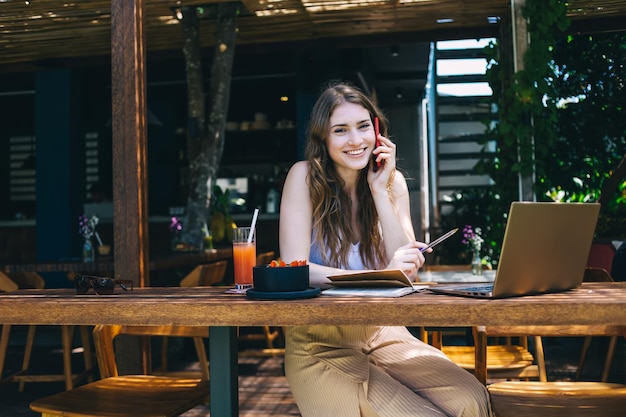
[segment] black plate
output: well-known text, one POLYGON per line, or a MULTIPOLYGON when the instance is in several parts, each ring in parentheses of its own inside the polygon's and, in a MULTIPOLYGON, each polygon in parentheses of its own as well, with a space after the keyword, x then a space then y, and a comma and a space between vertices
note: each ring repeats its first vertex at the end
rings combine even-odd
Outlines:
POLYGON ((247 290, 246 295, 250 298, 261 300, 282 300, 299 299, 312 298, 318 296, 321 292, 320 288, 314 287, 310 287, 307 289, 302 291, 286 292, 272 292, 258 291, 254 290, 254 288, 247 290))

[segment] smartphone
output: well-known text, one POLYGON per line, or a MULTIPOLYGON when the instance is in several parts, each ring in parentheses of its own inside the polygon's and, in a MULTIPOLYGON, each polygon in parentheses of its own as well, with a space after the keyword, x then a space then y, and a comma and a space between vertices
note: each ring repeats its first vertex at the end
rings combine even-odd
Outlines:
MULTIPOLYGON (((376 148, 381 145, 380 144, 378 137, 380 133, 379 125, 379 121, 378 117, 374 117, 375 143, 375 148, 376 148)), ((381 162, 376 162, 376 157, 373 153, 372 157, 373 159, 373 172, 377 172, 381 165, 381 162)))

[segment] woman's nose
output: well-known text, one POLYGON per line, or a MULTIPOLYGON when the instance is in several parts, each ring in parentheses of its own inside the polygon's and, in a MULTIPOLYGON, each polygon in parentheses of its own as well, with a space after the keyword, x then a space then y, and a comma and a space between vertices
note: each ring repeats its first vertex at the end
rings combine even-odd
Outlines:
POLYGON ((355 129, 350 129, 349 134, 348 143, 352 145, 361 144, 363 141, 363 139, 359 133, 359 131, 355 129))

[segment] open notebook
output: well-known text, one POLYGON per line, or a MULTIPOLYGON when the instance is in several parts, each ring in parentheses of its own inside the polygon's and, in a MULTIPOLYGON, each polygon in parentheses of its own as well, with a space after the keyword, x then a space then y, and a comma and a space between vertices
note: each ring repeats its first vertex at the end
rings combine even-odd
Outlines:
POLYGON ((400 270, 381 270, 379 271, 370 271, 328 276, 334 288, 326 289, 322 293, 326 295, 345 296, 397 297, 405 295, 427 288, 425 286, 412 283, 408 276, 400 270))
POLYGON ((583 278, 587 260, 593 238, 600 206, 598 203, 574 203, 512 202, 510 209, 499 262, 494 283, 482 285, 470 284, 430 287, 431 292, 476 297, 499 298, 541 293, 565 291, 579 286, 583 278))

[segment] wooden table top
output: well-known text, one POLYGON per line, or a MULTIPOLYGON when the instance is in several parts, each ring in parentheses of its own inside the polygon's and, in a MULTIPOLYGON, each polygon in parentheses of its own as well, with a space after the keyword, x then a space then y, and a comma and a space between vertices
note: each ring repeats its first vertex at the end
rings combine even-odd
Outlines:
MULTIPOLYGON (((9 264, 4 266, 4 271, 8 273, 25 272, 64 272, 101 273, 114 270, 114 263, 112 258, 108 257, 98 259, 93 262, 83 262, 79 260, 65 260, 19 264, 9 264)), ((154 259, 149 262, 149 267, 151 271, 173 268, 183 266, 189 266, 212 262, 220 260, 232 258, 232 247, 226 247, 217 249, 198 252, 181 252, 154 259)))
POLYGON ((565 325, 626 325, 626 283, 615 283, 583 283, 581 288, 559 293, 491 300, 485 300, 434 294, 429 292, 417 293, 398 298, 347 297, 320 296, 315 298, 296 300, 262 301, 249 299, 245 295, 225 293, 225 287, 197 287, 193 288, 165 287, 136 288, 132 291, 124 292, 116 287, 116 295, 98 295, 91 292, 86 295, 76 295, 73 289, 26 290, 0 294, 0 324, 72 324, 83 325, 106 324, 212 326, 312 325, 316 324, 341 325, 468 326, 565 325))

